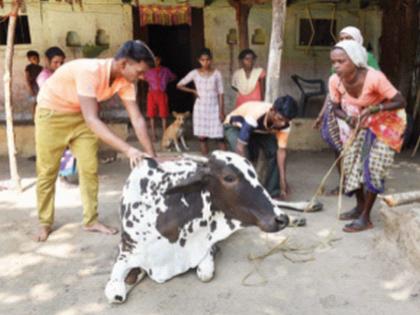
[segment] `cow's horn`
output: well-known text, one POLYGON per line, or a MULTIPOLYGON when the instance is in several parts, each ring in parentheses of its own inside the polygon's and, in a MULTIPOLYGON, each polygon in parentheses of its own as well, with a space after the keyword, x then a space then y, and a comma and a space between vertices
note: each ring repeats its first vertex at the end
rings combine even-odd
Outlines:
POLYGON ((188 159, 201 163, 206 163, 208 162, 208 158, 206 157, 196 155, 188 154, 183 154, 183 157, 187 159, 188 159))

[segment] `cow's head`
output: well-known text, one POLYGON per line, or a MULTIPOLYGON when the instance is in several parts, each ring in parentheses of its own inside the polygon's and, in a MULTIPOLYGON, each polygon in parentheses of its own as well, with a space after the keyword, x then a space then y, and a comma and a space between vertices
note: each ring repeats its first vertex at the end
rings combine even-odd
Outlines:
POLYGON ((274 211, 274 205, 268 193, 258 181, 256 172, 250 162, 244 158, 234 153, 221 151, 214 151, 206 162, 200 163, 195 174, 167 190, 166 194, 179 193, 189 193, 202 191, 204 189, 209 191, 211 196, 211 202, 215 209, 223 211, 229 217, 240 221, 245 225, 255 225, 267 232, 275 232, 280 230, 287 226, 289 220, 287 215, 283 213, 276 215, 274 211))

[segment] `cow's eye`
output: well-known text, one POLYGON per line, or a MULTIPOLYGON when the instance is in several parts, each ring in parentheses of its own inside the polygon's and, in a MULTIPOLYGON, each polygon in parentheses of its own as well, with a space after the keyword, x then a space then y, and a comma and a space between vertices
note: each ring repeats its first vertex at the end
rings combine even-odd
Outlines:
POLYGON ((236 178, 232 175, 227 175, 223 177, 223 180, 230 183, 234 182, 236 178))

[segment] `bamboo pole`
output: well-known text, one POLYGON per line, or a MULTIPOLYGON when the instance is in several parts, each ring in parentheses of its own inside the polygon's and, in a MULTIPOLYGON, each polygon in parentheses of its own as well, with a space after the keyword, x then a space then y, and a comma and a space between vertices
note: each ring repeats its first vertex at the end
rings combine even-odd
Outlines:
POLYGON ((5 54, 5 65, 3 81, 4 81, 4 95, 5 103, 6 125, 7 139, 9 162, 11 181, 13 188, 19 191, 22 191, 21 181, 19 176, 16 155, 17 154, 15 142, 13 123, 13 114, 12 91, 12 76, 13 62, 14 46, 15 32, 18 12, 23 0, 15 0, 12 4, 12 10, 8 17, 9 21, 7 39, 7 44, 5 54))
POLYGON ((272 26, 270 44, 269 55, 267 67, 267 81, 266 86, 265 101, 269 102, 273 102, 279 95, 280 78, 281 66, 281 60, 283 49, 283 40, 286 17, 286 0, 272 0, 272 26))

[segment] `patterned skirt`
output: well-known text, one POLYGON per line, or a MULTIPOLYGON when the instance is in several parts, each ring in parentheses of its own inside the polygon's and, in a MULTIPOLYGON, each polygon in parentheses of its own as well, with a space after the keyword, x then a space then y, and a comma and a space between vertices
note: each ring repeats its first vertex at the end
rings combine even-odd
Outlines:
POLYGON ((393 162, 395 153, 390 147, 381 141, 368 129, 363 129, 359 132, 344 158, 343 167, 345 179, 344 188, 346 194, 352 194, 355 190, 359 189, 363 186, 369 191, 376 194, 384 192, 384 182, 388 171, 393 162))
POLYGON ((336 117, 334 113, 333 108, 332 102, 328 94, 326 101, 327 105, 326 109, 323 115, 321 131, 321 136, 324 140, 333 150, 337 152, 341 152, 343 148, 342 142, 340 138, 340 132, 336 117))

